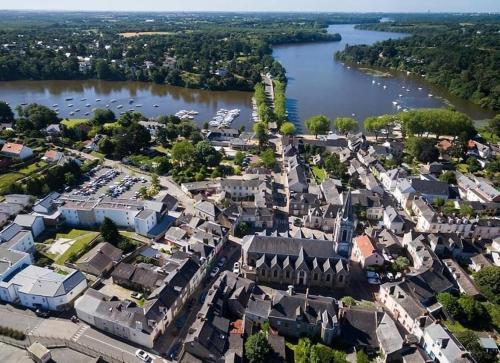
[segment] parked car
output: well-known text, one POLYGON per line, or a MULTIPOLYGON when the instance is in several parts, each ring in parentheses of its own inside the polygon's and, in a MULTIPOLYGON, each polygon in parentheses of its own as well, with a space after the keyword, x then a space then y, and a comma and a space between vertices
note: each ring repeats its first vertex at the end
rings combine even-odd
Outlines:
POLYGON ((140 359, 140 360, 144 362, 148 362, 151 361, 152 357, 146 352, 140 349, 135 352, 136 357, 140 359))
POLYGON ((235 262, 233 268, 233 273, 234 273, 238 275, 240 274, 240 266, 239 262, 235 262))
POLYGON ((211 277, 215 277, 219 272, 220 271, 219 267, 213 267, 215 268, 211 271, 210 275, 211 277))

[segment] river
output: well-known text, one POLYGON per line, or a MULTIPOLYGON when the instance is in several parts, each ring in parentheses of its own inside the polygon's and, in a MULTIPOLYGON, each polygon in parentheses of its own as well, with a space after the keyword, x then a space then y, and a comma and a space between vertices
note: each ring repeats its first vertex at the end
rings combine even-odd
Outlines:
MULTIPOLYGON (((286 67, 289 80, 287 90, 287 107, 290 117, 301 131, 304 120, 313 115, 324 114, 331 118, 353 115, 360 123, 366 116, 398 112, 405 108, 438 107, 445 105, 445 99, 459 110, 478 120, 492 117, 495 113, 484 110, 470 102, 454 97, 443 89, 431 85, 420 78, 392 71, 390 77, 375 77, 356 67, 350 67, 334 60, 334 52, 344 49, 346 44, 370 44, 391 38, 401 38, 407 34, 359 30, 352 25, 333 25, 328 28, 329 33, 341 33, 343 41, 284 45, 274 47, 273 55, 286 67)), ((231 125, 237 127, 244 125, 251 128, 251 92, 194 90, 166 85, 137 82, 111 82, 91 80, 86 81, 28 81, 0 82, 0 99, 10 103, 13 107, 22 103, 39 103, 51 107, 56 103, 61 117, 84 118, 94 108, 109 106, 116 114, 132 108, 149 117, 172 114, 182 109, 199 111, 195 120, 200 125, 214 117, 219 108, 239 108, 242 114, 231 125), (134 103, 129 104, 129 99, 134 99, 134 103)))
POLYGON ((350 67, 334 59, 334 53, 345 48, 345 44, 369 44, 388 39, 397 39, 408 35, 399 33, 359 30, 352 25, 333 25, 328 28, 329 33, 341 33, 342 41, 334 42, 282 45, 274 47, 273 55, 285 67, 289 81, 287 88, 287 108, 291 119, 300 128, 304 120, 313 115, 324 114, 331 118, 353 115, 361 123, 367 116, 399 112, 405 108, 438 107, 445 105, 444 98, 458 109, 475 119, 484 119, 494 114, 471 103, 453 96, 443 89, 431 85, 423 79, 396 72, 390 72, 392 76, 388 78, 375 77, 354 66, 350 67), (398 101, 398 106, 392 103, 398 101))
POLYGON ((233 121, 232 126, 237 127, 250 124, 252 108, 250 92, 196 90, 179 87, 142 82, 117 82, 90 80, 84 81, 26 81, 0 82, 0 100, 6 101, 13 107, 22 103, 38 103, 59 110, 59 117, 80 118, 88 118, 87 112, 91 113, 93 108, 104 108, 107 104, 117 115, 132 108, 148 117, 174 114, 180 110, 194 110, 200 113, 194 118, 200 126, 213 118, 218 110, 222 108, 231 109, 237 108, 241 110, 240 116, 233 121), (133 99, 133 103, 128 102, 133 99), (78 108, 80 112, 75 112, 78 108))

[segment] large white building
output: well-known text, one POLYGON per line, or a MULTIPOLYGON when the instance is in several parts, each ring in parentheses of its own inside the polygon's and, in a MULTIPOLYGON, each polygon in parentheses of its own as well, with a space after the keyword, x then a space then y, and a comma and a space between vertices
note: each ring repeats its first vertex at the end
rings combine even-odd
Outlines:
POLYGON ((79 271, 74 270, 68 274, 64 275, 49 269, 31 265, 16 273, 10 280, 0 282, 0 300, 11 303, 15 303, 34 309, 38 308, 46 310, 59 311, 70 307, 72 302, 86 289, 87 283, 83 274, 79 271))

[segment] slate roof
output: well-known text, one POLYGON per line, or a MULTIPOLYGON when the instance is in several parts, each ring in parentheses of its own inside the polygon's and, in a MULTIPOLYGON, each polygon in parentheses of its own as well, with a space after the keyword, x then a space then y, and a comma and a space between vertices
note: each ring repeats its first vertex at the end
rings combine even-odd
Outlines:
POLYGON ((415 179, 411 179, 411 187, 418 193, 430 195, 434 195, 449 196, 449 185, 445 182, 438 181, 424 180, 413 178, 415 179))
POLYGON ((380 346, 377 338, 376 330, 379 322, 384 314, 376 311, 350 307, 350 308, 346 310, 341 321, 341 340, 350 346, 360 347, 377 348, 380 346))

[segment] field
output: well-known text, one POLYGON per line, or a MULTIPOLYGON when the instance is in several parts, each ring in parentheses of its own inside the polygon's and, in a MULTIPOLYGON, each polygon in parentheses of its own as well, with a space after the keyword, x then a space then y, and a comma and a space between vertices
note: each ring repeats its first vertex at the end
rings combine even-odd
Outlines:
POLYGON ((75 255, 79 256, 87 247, 100 233, 97 232, 73 229, 66 233, 61 233, 57 234, 55 240, 48 250, 47 255, 56 257, 54 259, 56 264, 63 265, 71 256, 75 255))
POLYGON ((22 179, 35 173, 45 168, 48 164, 40 160, 39 162, 31 164, 15 172, 5 173, 7 174, 0 175, 0 194, 5 193, 10 185, 15 183, 22 179))
POLYGON ((311 170, 316 179, 318 183, 322 183, 328 176, 326 170, 317 166, 313 166, 312 165, 311 170))

